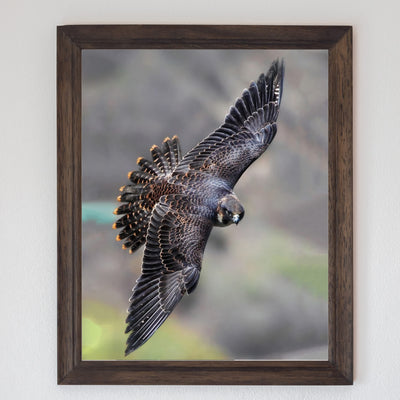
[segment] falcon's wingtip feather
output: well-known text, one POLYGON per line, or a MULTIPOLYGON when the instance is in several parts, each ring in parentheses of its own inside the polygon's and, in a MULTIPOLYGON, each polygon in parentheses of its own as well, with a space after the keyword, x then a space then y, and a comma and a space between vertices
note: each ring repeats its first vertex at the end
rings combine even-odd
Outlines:
POLYGON ((260 75, 257 81, 257 86, 259 91, 262 96, 265 94, 264 103, 273 102, 278 106, 280 106, 282 95, 283 84, 284 74, 285 69, 284 60, 277 58, 271 64, 267 72, 260 75))
POLYGON ((285 63, 283 58, 281 59, 277 59, 275 60, 277 69, 277 73, 276 86, 277 87, 279 91, 279 95, 278 104, 280 106, 283 90, 283 83, 285 72, 285 63))

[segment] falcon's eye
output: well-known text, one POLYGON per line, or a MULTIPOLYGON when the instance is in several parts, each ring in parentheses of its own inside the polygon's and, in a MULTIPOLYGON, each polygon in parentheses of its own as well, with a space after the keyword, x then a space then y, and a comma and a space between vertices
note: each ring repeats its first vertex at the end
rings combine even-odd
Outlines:
POLYGON ((222 205, 221 208, 221 210, 223 214, 228 216, 232 214, 226 207, 222 205))

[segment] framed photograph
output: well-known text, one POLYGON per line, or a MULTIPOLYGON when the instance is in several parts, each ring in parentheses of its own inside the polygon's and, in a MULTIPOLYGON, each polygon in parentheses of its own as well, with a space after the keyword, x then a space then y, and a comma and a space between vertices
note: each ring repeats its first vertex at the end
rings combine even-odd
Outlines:
POLYGON ((84 25, 57 27, 58 232, 58 384, 219 384, 264 385, 311 384, 344 385, 353 384, 352 195, 352 29, 348 26, 328 26, 84 25))

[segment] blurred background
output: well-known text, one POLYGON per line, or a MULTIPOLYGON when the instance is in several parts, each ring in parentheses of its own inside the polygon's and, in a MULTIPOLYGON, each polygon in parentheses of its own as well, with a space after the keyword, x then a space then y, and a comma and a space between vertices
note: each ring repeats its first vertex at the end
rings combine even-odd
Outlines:
POLYGON ((142 359, 147 360, 183 359, 212 360, 254 359, 326 360, 328 355, 328 53, 324 50, 279 51, 242 50, 83 50, 82 193, 82 360, 142 359), (120 186, 128 183, 127 173, 136 168, 137 156, 150 158, 149 149, 154 143, 160 145, 165 136, 179 135, 184 154, 220 125, 233 102, 278 56, 285 59, 286 71, 281 109, 278 121, 278 133, 269 149, 244 174, 234 189, 247 213, 238 226, 213 229, 206 248, 199 285, 190 296, 185 296, 172 314, 147 343, 128 357, 124 357, 126 312, 131 291, 140 273, 143 247, 131 256, 114 238, 118 232, 110 228, 117 217, 113 215, 120 186))

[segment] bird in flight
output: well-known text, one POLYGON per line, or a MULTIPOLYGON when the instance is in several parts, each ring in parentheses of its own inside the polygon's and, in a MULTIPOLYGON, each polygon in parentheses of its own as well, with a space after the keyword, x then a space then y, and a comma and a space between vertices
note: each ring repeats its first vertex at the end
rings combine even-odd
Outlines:
POLYGON ((224 227, 233 223, 238 224, 244 215, 244 209, 233 190, 236 183, 247 168, 264 153, 274 138, 277 131, 276 123, 281 102, 284 73, 283 61, 275 60, 266 74, 261 74, 256 82, 251 82, 231 108, 222 125, 182 157, 178 137, 165 138, 161 147, 155 145, 150 148, 152 161, 139 157, 137 161, 140 170, 128 173, 130 183, 120 188, 121 194, 116 199, 122 203, 113 213, 121 217, 113 224, 113 229, 121 229, 116 239, 123 242, 122 247, 132 253, 144 244, 142 272, 133 290, 128 311, 126 333, 129 333, 125 355, 131 353, 147 341, 167 318, 185 294, 190 294, 197 286, 201 269, 202 258, 209 235, 214 226, 224 227))

